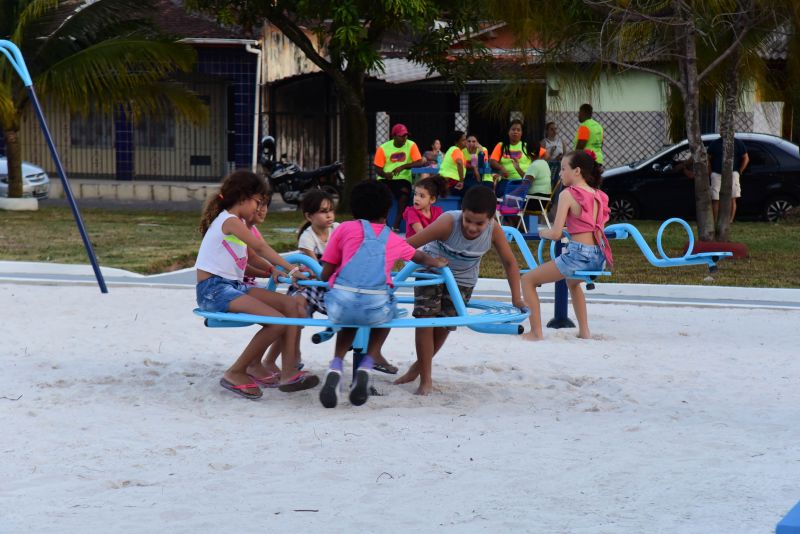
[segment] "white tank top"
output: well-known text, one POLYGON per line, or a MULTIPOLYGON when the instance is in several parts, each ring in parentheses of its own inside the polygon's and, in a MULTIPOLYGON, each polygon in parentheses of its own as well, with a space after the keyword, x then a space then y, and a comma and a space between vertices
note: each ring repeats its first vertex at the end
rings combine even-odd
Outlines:
POLYGON ((242 281, 247 263, 247 245, 233 234, 224 234, 222 230, 223 223, 228 219, 237 216, 224 209, 211 224, 202 240, 194 268, 199 269, 226 279, 242 281))

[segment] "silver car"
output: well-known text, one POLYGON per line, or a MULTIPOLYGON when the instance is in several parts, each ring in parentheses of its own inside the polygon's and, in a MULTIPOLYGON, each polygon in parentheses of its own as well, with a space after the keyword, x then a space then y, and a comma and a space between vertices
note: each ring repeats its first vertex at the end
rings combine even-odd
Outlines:
MULTIPOLYGON (((23 161, 22 167, 23 179, 23 197, 33 197, 43 199, 48 197, 50 189, 50 180, 47 174, 42 168, 23 161)), ((8 197, 8 166, 6 157, 0 155, 0 197, 8 197)))

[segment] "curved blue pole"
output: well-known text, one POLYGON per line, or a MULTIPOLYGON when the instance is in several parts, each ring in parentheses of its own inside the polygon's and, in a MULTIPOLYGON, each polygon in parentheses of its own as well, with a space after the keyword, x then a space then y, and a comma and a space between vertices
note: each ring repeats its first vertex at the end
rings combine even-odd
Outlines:
POLYGON ((92 246, 84 225, 65 172, 44 116, 29 73, 21 53, 16 45, 10 41, 0 40, 0 50, 6 57, 22 80, 29 93, 31 102, 36 116, 47 143, 52 158, 54 162, 73 215, 100 289, 102 293, 109 293, 92 246))

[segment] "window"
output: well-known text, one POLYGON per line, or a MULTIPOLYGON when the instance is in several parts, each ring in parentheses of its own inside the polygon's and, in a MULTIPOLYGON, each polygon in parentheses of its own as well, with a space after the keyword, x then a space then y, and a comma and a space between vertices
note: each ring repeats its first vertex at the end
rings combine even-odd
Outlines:
POLYGON ((750 143, 746 143, 747 151, 749 158, 749 167, 755 168, 760 167, 776 167, 777 165, 773 156, 766 151, 764 147, 758 144, 750 143))
POLYGON ((161 116, 157 117, 147 117, 142 119, 135 127, 135 145, 139 147, 148 148, 175 148, 175 142, 176 128, 174 116, 172 112, 162 112, 161 116))
POLYGON ((70 143, 72 147, 89 148, 112 148, 114 138, 113 127, 113 121, 110 114, 96 111, 92 111, 87 115, 75 114, 71 114, 70 119, 70 143))

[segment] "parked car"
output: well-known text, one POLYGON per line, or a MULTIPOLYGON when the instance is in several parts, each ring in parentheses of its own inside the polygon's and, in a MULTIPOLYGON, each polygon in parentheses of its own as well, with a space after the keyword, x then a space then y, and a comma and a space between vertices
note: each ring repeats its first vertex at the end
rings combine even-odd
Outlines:
MULTIPOLYGON (((687 171, 683 165, 691 156, 687 141, 682 141, 647 159, 621 167, 606 170, 603 174, 603 189, 609 195, 612 220, 621 221, 632 219, 664 219, 672 217, 693 218, 695 214, 694 183, 691 171, 687 171)), ((750 162, 740 179, 742 196, 738 202, 737 217, 748 218, 758 218, 774 221, 780 220, 794 207, 800 205, 800 147, 779 137, 764 134, 748 133, 737 133, 735 137, 746 145, 750 162)), ((718 138, 718 133, 702 136, 705 145, 718 138)))
MULTIPOLYGON (((50 181, 48 175, 42 168, 27 162, 23 162, 22 166, 23 180, 23 197, 32 197, 43 199, 48 197, 50 188, 50 181)), ((8 197, 8 171, 7 158, 0 155, 0 197, 8 197)))

